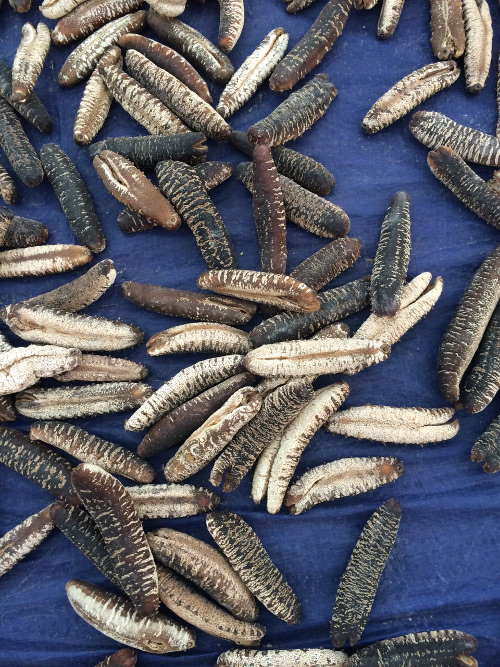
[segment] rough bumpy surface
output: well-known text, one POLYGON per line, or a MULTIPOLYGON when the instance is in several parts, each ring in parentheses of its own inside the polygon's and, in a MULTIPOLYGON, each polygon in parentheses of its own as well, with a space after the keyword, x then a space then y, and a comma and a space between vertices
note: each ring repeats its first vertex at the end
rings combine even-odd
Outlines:
POLYGON ((171 518, 182 518, 204 513, 215 509, 219 504, 219 498, 217 494, 204 488, 186 484, 147 484, 136 486, 128 486, 127 490, 134 503, 137 514, 140 519, 171 518))
MULTIPOLYGON (((304 188, 285 176, 280 175, 279 180, 287 219, 306 230, 325 238, 336 238, 348 233, 350 226, 349 216, 341 208, 304 188)), ((239 163, 236 172, 237 177, 250 191, 254 192, 253 179, 253 166, 249 163, 239 163)))
POLYGON ((261 410, 253 420, 240 430, 215 462, 210 478, 212 484, 219 485, 225 472, 224 488, 225 492, 233 491, 239 484, 270 440, 281 431, 314 396, 314 392, 310 383, 305 380, 291 380, 273 391, 264 397, 261 410))
POLYGON ((401 518, 401 505, 396 499, 390 499, 376 510, 365 525, 340 581, 330 623, 330 635, 333 645, 337 647, 343 646, 348 639, 352 647, 359 641, 368 620, 380 579, 396 538, 401 518))
POLYGON ((10 104, 21 116, 42 133, 47 134, 52 130, 53 122, 46 108, 36 94, 32 93, 27 102, 21 104, 14 101, 12 94, 12 72, 10 67, 2 61, 0 61, 0 96, 10 104))
POLYGON ((146 347, 149 355, 154 356, 169 354, 192 352, 227 354, 244 354, 250 350, 247 333, 236 328, 214 323, 191 323, 176 327, 172 327, 156 334, 147 342, 146 347))
POLYGON ((239 38, 243 29, 245 12, 244 7, 244 0, 219 0, 220 10, 220 18, 218 42, 218 46, 222 51, 227 52, 232 50, 239 38))
POLYGON ((21 248, 0 252, 0 278, 5 278, 46 275, 68 271, 88 263, 92 258, 92 253, 88 248, 74 245, 55 244, 38 247, 21 248))
POLYGON ((398 24, 405 0, 383 0, 382 6, 377 27, 377 37, 380 39, 387 39, 393 34, 398 24))
POLYGON ((368 134, 373 134, 383 129, 405 115, 416 106, 438 92, 452 85, 458 78, 461 73, 454 60, 428 64, 427 65, 411 73, 399 81, 374 103, 367 113, 362 123, 362 130, 368 134))
POLYGON ((240 620, 223 610, 200 594, 196 589, 171 570, 158 565, 159 587, 160 598, 167 608, 183 620, 197 628, 213 636, 244 646, 258 646, 265 632, 265 628, 261 625, 240 620))
POLYGON ((8 102, 2 97, 0 100, 0 145, 15 172, 23 183, 29 187, 33 187, 39 184, 43 178, 43 168, 38 156, 23 129, 20 120, 8 102))
POLYGON ((195 637, 193 631, 184 627, 160 613, 150 617, 140 614, 129 601, 124 598, 111 593, 99 587, 77 580, 72 580, 65 586, 69 601, 75 612, 94 628, 116 641, 149 653, 160 654, 187 650, 195 646, 195 637))
POLYGON ((41 543, 48 535, 54 527, 50 517, 50 508, 48 506, 39 512, 29 517, 24 521, 9 531, 0 538, 0 577, 8 571, 41 543))
POLYGON ((20 414, 36 419, 69 419, 130 410, 142 404, 152 393, 152 388, 148 385, 142 383, 122 382, 112 382, 108 383, 95 383, 88 385, 46 389, 34 389, 26 390, 16 395, 16 408, 20 414))
POLYGON ((125 423, 125 430, 140 431, 158 421, 162 416, 211 386, 219 383, 231 376, 243 371, 243 355, 227 355, 222 357, 204 360, 182 370, 156 391, 125 423))
POLYGON ((463 14, 465 29, 465 47, 464 63, 466 82, 468 93, 478 94, 483 88, 490 69, 492 50, 492 39, 493 35, 491 17, 488 2, 484 0, 462 0, 463 14))
POLYGON ((255 383, 255 376, 249 373, 239 373, 208 389, 174 409, 158 421, 148 432, 138 447, 138 454, 144 458, 149 458, 162 451, 182 442, 206 421, 214 411, 218 410, 233 393, 241 388, 255 383))
POLYGON ((475 638, 463 632, 451 630, 438 630, 411 634, 384 640, 368 646, 360 650, 350 658, 349 667, 428 667, 432 665, 456 665, 455 656, 462 653, 469 653, 477 649, 477 642, 475 638))
MULTIPOLYGON (((221 94, 216 110, 223 118, 228 118, 240 108, 253 96, 257 89, 270 74, 284 55, 288 44, 289 37, 282 27, 271 31, 251 54, 245 60, 229 81, 221 94)), ((237 133, 243 135, 246 133, 237 133)))
POLYGON ((74 49, 60 70, 58 77, 59 84, 64 87, 71 87, 90 74, 106 50, 117 42, 121 36, 127 33, 140 31, 145 25, 147 12, 139 11, 118 18, 105 25, 91 35, 74 49))
POLYGON ((382 225, 380 238, 373 265, 371 281, 371 294, 372 312, 380 316, 395 315, 400 306, 402 291, 406 276, 410 255, 411 241, 410 230, 409 198, 406 192, 398 192, 393 196, 382 225))
POLYGON ((344 458, 312 468, 301 477, 289 488, 285 500, 291 514, 295 515, 300 514, 319 503, 331 501, 340 498, 367 492, 398 479, 404 472, 404 467, 401 461, 393 458, 370 457, 344 458))
POLYGON ((484 433, 483 432, 474 445, 471 454, 471 461, 484 461, 483 470, 488 473, 494 473, 500 471, 500 416, 493 420, 484 433))
MULTIPOLYGON (((217 667, 319 667, 343 667, 347 667, 348 656, 342 652, 326 649, 301 649, 279 650, 265 650, 261 651, 245 649, 232 649, 220 655, 217 661, 217 667)), ((293 5, 299 0, 293 0, 293 5)))
POLYGON ((191 165, 199 164, 205 161, 208 149, 204 142, 205 138, 201 132, 183 132, 169 136, 155 136, 121 137, 108 138, 93 144, 89 147, 89 154, 92 159, 103 150, 110 150, 120 154, 135 164, 139 169, 152 169, 160 162, 169 159, 183 161, 191 165))
POLYGON ((455 151, 445 146, 430 152, 427 159, 430 168, 434 175, 461 201, 478 216, 496 228, 500 230, 500 195, 474 172, 455 151))
POLYGON ((148 538, 155 557, 163 564, 171 568, 194 583, 239 619, 245 621, 253 621, 258 615, 258 610, 256 602, 252 594, 223 555, 211 546, 202 541, 181 532, 164 528, 148 533, 148 538))
MULTIPOLYGON (((335 178, 324 166, 312 158, 291 149, 280 146, 271 147, 271 155, 279 173, 287 177, 303 187, 319 195, 329 195, 335 184, 335 178)), ((256 146, 249 141, 245 132, 233 131, 230 138, 231 143, 239 150, 251 158, 256 146)))
POLYGON ((321 74, 316 76, 299 90, 293 93, 264 119, 251 126, 248 131, 248 138, 253 143, 266 143, 272 146, 276 146, 299 137, 326 113, 331 103, 337 95, 337 91, 334 85, 330 83, 326 74, 321 74))
POLYGON ((154 469, 148 464, 131 451, 121 446, 102 439, 76 426, 64 422, 50 421, 44 421, 33 424, 30 429, 30 439, 41 441, 63 450, 82 462, 94 464, 111 473, 121 475, 137 482, 151 483, 155 476, 154 469))
POLYGON ((331 49, 342 32, 352 4, 351 0, 329 0, 309 30, 276 67, 270 79, 270 89, 279 92, 291 89, 298 81, 306 76, 323 58, 331 49))
POLYGON ((43 146, 40 152, 40 157, 44 171, 64 212, 70 226, 79 242, 88 247, 95 253, 100 252, 105 249, 105 240, 94 206, 93 201, 75 165, 66 153, 57 144, 49 143, 43 146))
POLYGON ((9 427, 0 427, 0 461, 6 465, 29 479, 47 491, 71 504, 78 505, 80 500, 73 486, 71 479, 72 466, 69 461, 41 443, 31 442, 25 434, 9 427))
POLYGON ((319 290, 347 269, 351 267, 359 257, 361 252, 361 240, 350 238, 341 238, 331 242, 306 259, 290 273, 290 276, 306 284, 314 290, 319 290))
POLYGON ((15 102, 22 104, 27 102, 30 97, 39 75, 42 69, 50 47, 50 29, 43 23, 39 23, 36 28, 30 23, 26 23, 23 27, 21 41, 15 56, 12 69, 12 97, 15 102))
POLYGON ((138 611, 147 616, 154 615, 159 608, 158 582, 155 563, 140 521, 136 514, 134 504, 123 485, 111 475, 98 466, 84 463, 73 470, 72 480, 79 496, 94 520, 103 538, 116 574, 120 581, 120 585, 138 611))
POLYGON ((441 146, 446 146, 456 152, 463 160, 496 167, 500 165, 500 140, 496 137, 457 123, 443 114, 430 111, 418 111, 413 116, 409 126, 411 133, 428 148, 435 150, 441 146))
POLYGON ((196 65, 196 67, 217 83, 226 84, 234 73, 234 69, 228 57, 198 31, 176 19, 171 19, 162 16, 153 10, 149 10, 147 18, 148 26, 164 41, 173 47, 196 65))
POLYGON ((269 611, 290 624, 300 623, 302 612, 300 603, 283 576, 272 562, 258 537, 251 527, 240 517, 232 512, 224 512, 213 512, 207 515, 206 519, 207 527, 212 537, 224 553, 233 567, 238 573, 249 588, 269 611))
POLYGON ((176 161, 164 161, 157 165, 156 172, 161 190, 174 206, 193 233, 197 244, 209 268, 213 269, 236 268, 236 255, 223 220, 208 196, 205 188, 195 170, 182 162, 176 161))
POLYGON ((357 312, 366 307, 370 302, 370 285, 369 278, 364 278, 318 294, 318 298, 321 304, 320 310, 310 314, 300 313, 281 313, 264 321, 253 329, 250 333, 250 341, 254 348, 267 344, 290 340, 307 338, 326 326, 357 312))
POLYGON ((452 403, 458 401, 460 392, 459 387, 462 378, 479 346, 489 321, 494 311, 500 297, 500 246, 497 246, 486 258, 477 271, 463 294, 457 309, 441 341, 438 356, 438 378, 439 386, 444 397, 452 403))

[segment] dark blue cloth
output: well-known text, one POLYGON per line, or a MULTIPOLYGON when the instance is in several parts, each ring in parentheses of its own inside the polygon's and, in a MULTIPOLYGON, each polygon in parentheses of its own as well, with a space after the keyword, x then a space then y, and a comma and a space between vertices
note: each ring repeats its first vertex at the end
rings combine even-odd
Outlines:
MULTIPOLYGON (((356 455, 392 455, 403 459, 407 471, 398 482, 367 494, 318 506, 296 518, 284 511, 272 517, 250 500, 251 476, 247 476, 236 492, 222 496, 222 506, 241 514, 251 525, 303 603, 303 622, 291 628, 263 609, 259 620, 267 627, 262 648, 328 647, 330 618, 338 582, 366 519, 385 500, 393 495, 402 503, 403 515, 399 536, 390 556, 361 645, 412 631, 453 628, 473 633, 479 640, 478 661, 488 667, 500 665, 500 560, 499 555, 500 475, 487 475, 469 458, 472 445, 500 410, 497 398, 486 410, 474 417, 460 412, 461 431, 454 440, 434 445, 404 447, 351 439, 319 432, 302 456, 297 473, 335 458, 356 455)), ((394 36, 384 43, 375 38, 379 9, 351 12, 343 35, 315 71, 328 73, 340 92, 325 117, 292 146, 322 161, 338 179, 331 200, 346 210, 351 219, 351 235, 363 241, 362 258, 333 284, 360 277, 370 270, 385 210, 395 190, 407 190, 411 198, 412 246, 409 276, 428 271, 444 277, 444 293, 432 313, 394 346, 390 360, 348 379, 352 391, 346 405, 444 406, 436 381, 436 356, 439 342, 463 290, 488 252, 500 241, 500 234, 465 208, 432 175, 426 164, 426 151, 408 131, 409 116, 371 138, 361 133, 361 120, 371 104, 397 80, 434 59, 431 51, 428 2, 408 0, 394 36)), ((66 90, 59 87, 55 78, 71 47, 52 47, 36 89, 54 117, 54 130, 47 138, 28 127, 27 132, 38 151, 47 140, 58 143, 74 159, 91 192, 107 238, 107 249, 95 259, 113 258, 118 274, 116 284, 86 312, 133 323, 144 328, 145 338, 180 321, 142 310, 121 297, 120 283, 126 279, 194 290, 197 275, 206 268, 187 227, 171 233, 158 229, 135 235, 122 235, 114 222, 122 207, 107 192, 93 170, 87 151, 73 144, 72 128, 84 84, 66 90)), ((0 666, 90 667, 120 647, 85 623, 70 608, 63 587, 72 577, 104 585, 104 579, 62 535, 55 533, 0 581, 0 666)), ((246 27, 230 57, 236 68, 272 28, 285 26, 293 46, 320 12, 322 0, 296 16, 287 15, 283 0, 246 0, 246 27)), ((211 193, 234 242, 241 268, 258 269, 258 255, 250 195, 234 177, 211 193)), ((497 117, 494 62, 484 91, 474 98, 466 93, 463 75, 452 87, 427 101, 421 108, 441 111, 461 122, 493 134, 497 117)), ((50 495, 3 465, 0 469, 0 535, 52 501, 50 495)), ((73 243, 74 237, 47 181, 33 190, 22 186, 15 213, 43 221, 50 229, 49 243, 73 243)), ((197 646, 186 654, 163 656, 140 655, 138 665, 175 665, 209 667, 230 644, 197 632, 197 646)), ((55 287, 83 273, 84 269, 64 275, 2 281, 1 306, 55 287)), ((11 65, 24 21, 45 21, 36 7, 25 15, 16 14, 3 0, 0 56, 11 65)), ((196 355, 149 358, 143 345, 122 355, 147 364, 155 388, 182 368, 202 358, 196 355)), ((123 431, 124 414, 79 420, 77 424, 100 436, 135 449, 143 435, 123 431)), ((286 95, 271 93, 266 85, 229 122, 241 131, 271 111, 286 95)), ((189 0, 183 19, 216 42, 219 8, 214 0, 201 4, 189 0)), ((325 241, 289 225, 289 270, 324 245, 325 241)), ((98 138, 145 132, 115 103, 98 138)), ((165 524, 211 542, 202 516, 153 524, 165 524)), ((237 164, 242 158, 231 146, 210 143, 209 159, 225 159, 237 164)), ((192 480, 208 487, 209 467, 192 480)), ((498 2, 490 0, 494 27, 500 19, 498 2)), ((154 459, 160 481, 165 455, 154 459)), ((30 420, 20 419, 13 425, 27 431, 30 420)), ((352 317, 353 329, 368 314, 352 317)), ((479 167, 480 175, 489 178, 493 170, 479 167)), ((222 89, 210 84, 215 101, 222 89)), ((499 39, 496 33, 493 53, 495 62, 499 39)), ((8 332, 15 345, 24 343, 8 332)))

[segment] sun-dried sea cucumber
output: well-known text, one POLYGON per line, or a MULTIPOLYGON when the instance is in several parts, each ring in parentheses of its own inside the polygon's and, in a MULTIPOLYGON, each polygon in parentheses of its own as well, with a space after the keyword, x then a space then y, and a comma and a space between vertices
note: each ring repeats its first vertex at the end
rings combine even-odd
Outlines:
POLYGON ((383 571, 397 536, 402 512, 400 503, 392 498, 379 507, 371 516, 365 525, 352 553, 348 564, 341 578, 337 592, 330 625, 330 636, 335 647, 342 647, 348 639, 352 647, 359 641, 366 625, 383 571))
POLYGON ((270 78, 270 87, 272 91, 281 92, 291 89, 296 83, 307 75, 323 58, 331 49, 342 32, 352 4, 351 0, 329 0, 309 30, 304 36, 279 63, 270 78))

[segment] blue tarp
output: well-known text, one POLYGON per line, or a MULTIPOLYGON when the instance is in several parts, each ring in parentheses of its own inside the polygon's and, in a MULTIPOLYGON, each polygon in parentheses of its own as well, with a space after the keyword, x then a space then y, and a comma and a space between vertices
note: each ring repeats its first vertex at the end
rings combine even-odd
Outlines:
MULTIPOLYGON (((485 411, 475 416, 459 413, 461 430, 453 440, 423 448, 354 440, 319 432, 302 457, 297 474, 324 462, 347 456, 393 455, 403 460, 407 471, 397 482, 364 495, 321 505, 296 518, 284 511, 273 517, 250 500, 250 475, 233 494, 222 494, 222 506, 238 513, 250 523, 303 604, 303 621, 291 628, 263 609, 259 620, 267 627, 262 648, 329 647, 329 621, 338 582, 366 520, 381 503, 393 495, 402 503, 403 514, 399 536, 389 559, 361 645, 412 631, 453 628, 473 633, 479 640, 478 661, 488 667, 500 665, 500 560, 499 555, 500 475, 487 475, 470 458, 471 446, 500 410, 497 398, 485 411)), ((315 71, 328 73, 340 92, 325 117, 292 146, 323 162, 334 174, 338 183, 329 199, 346 210, 351 220, 351 236, 362 239, 362 258, 333 285, 365 275, 370 269, 385 211, 395 191, 406 190, 411 199, 412 245, 409 277, 426 270, 444 278, 444 293, 432 313, 394 346, 390 360, 348 379, 352 391, 346 405, 376 404, 431 407, 445 406, 437 386, 436 359, 439 342, 463 290, 486 255, 500 240, 499 232, 471 213, 433 177, 426 163, 426 150, 408 131, 409 116, 371 138, 361 133, 361 120, 371 104, 397 80, 434 59, 430 45, 429 2, 408 0, 394 37, 383 43, 376 38, 379 9, 351 12, 343 35, 315 71)), ((62 90, 56 82, 57 73, 72 47, 52 47, 36 89, 54 117, 54 131, 45 137, 28 126, 27 133, 38 151, 47 140, 57 143, 74 159, 91 192, 107 238, 107 248, 94 259, 112 258, 118 273, 116 284, 86 312, 138 324, 148 337, 181 321, 141 310, 121 296, 120 283, 127 279, 193 290, 198 274, 206 268, 189 230, 184 226, 173 234, 159 229, 127 236, 118 231, 115 220, 122 207, 106 191, 95 173, 86 150, 73 144, 72 127, 84 85, 62 90)), ((68 603, 63 586, 73 577, 104 585, 104 579, 62 535, 55 533, 0 581, 0 666, 90 667, 120 646, 79 619, 68 603)), ((272 28, 284 26, 293 46, 320 12, 322 0, 295 16, 286 14, 283 0, 247 0, 244 33, 230 56, 236 68, 272 28)), ((241 268, 258 269, 258 255, 250 195, 234 177, 210 193, 232 236, 241 268)), ((463 75, 451 88, 426 101, 421 108, 440 111, 465 124, 493 134, 497 117, 494 62, 484 91, 474 98, 466 93, 463 75)), ((50 495, 3 465, 0 469, 0 535, 52 501, 50 495)), ((21 186, 15 213, 43 221, 50 229, 49 243, 71 243, 75 240, 49 184, 44 182, 33 190, 21 186)), ((174 665, 208 667, 231 645, 198 632, 196 647, 185 655, 155 656, 140 654, 138 665, 174 665)), ((50 290, 84 272, 84 268, 66 275, 2 281, 1 306, 50 290)), ((121 355, 148 365, 150 383, 156 388, 182 368, 202 358, 196 355, 149 358, 143 345, 121 355)), ((36 7, 24 15, 15 14, 5 0, 1 12, 0 57, 11 65, 24 21, 46 21, 36 7)), ((96 434, 134 449, 143 436, 123 431, 124 414, 79 420, 78 425, 96 434)), ((268 113, 287 95, 270 92, 266 85, 230 122, 235 129, 242 130, 268 113)), ((219 6, 214 0, 201 4, 190 0, 182 19, 216 42, 219 6)), ((288 240, 290 270, 326 242, 290 225, 288 240)), ((141 134, 145 132, 115 103, 99 137, 141 134)), ((211 542, 202 516, 149 524, 168 525, 211 542)), ((243 158, 231 146, 209 143, 209 159, 226 159, 235 165, 243 158)), ((489 0, 495 29, 500 19, 498 2, 489 0)), ((209 467, 192 480, 208 487, 209 467)), ((159 480, 168 452, 154 460, 159 480)), ((27 432, 30 420, 22 418, 13 425, 27 432)), ((367 310, 350 321, 354 329, 367 315, 367 310)), ((496 61, 500 35, 496 30, 493 54, 496 61)), ((482 177, 489 178, 493 169, 477 168, 482 177)), ((222 88, 209 84, 216 101, 222 88)), ((13 344, 24 343, 8 333, 13 344)))

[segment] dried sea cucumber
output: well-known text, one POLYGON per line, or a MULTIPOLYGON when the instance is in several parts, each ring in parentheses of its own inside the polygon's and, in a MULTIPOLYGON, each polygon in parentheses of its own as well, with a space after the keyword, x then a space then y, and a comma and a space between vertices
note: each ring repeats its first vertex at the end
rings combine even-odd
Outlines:
POLYGON ((248 138, 253 143, 266 143, 271 146, 276 146, 299 137, 325 114, 331 103, 337 95, 337 91, 334 85, 328 81, 328 74, 318 74, 298 90, 294 92, 265 118, 252 125, 248 131, 248 138))
POLYGON ((463 15, 465 30, 465 41, 464 64, 467 91, 472 94, 478 94, 483 88, 490 69, 492 50, 492 40, 493 34, 491 17, 488 2, 484 0, 462 0, 463 15))
POLYGON ((209 513, 206 518, 207 527, 212 537, 248 587, 269 611, 291 625, 299 623, 302 617, 302 609, 299 601, 290 586, 271 560, 257 535, 249 525, 239 516, 233 513, 227 511, 209 513))
POLYGON ((337 592, 330 625, 330 636, 335 647, 343 646, 348 639, 352 647, 359 641, 368 620, 380 579, 397 536, 402 512, 400 503, 392 498, 379 507, 371 516, 365 525, 352 553, 348 564, 341 578, 337 592))
POLYGON ((279 63, 270 78, 270 87, 272 91, 281 92, 291 89, 298 81, 306 76, 323 58, 331 49, 342 32, 352 4, 351 0, 329 0, 311 27, 304 36, 279 63))
POLYGON ((462 10, 462 0, 431 0, 431 43, 434 54, 439 60, 446 60, 450 58, 457 58, 464 54, 465 46, 465 31, 462 10))
POLYGON ((16 113, 7 101, 2 97, 0 100, 0 145, 13 169, 23 183, 29 187, 33 187, 39 184, 43 178, 43 168, 38 156, 23 129, 20 121, 16 113))
POLYGON ((83 504, 94 520, 103 538, 121 587, 138 611, 146 616, 154 615, 159 608, 158 582, 155 564, 147 539, 134 507, 133 501, 122 484, 110 474, 97 465, 82 463, 72 471, 72 481, 83 504))
POLYGON ((15 56, 12 69, 12 99, 16 102, 20 104, 26 103, 30 97, 39 75, 42 69, 50 47, 50 29, 43 23, 39 23, 36 28, 30 23, 26 23, 22 28, 22 38, 15 56))
POLYGON ((33 550, 47 537, 54 527, 50 514, 50 507, 47 507, 42 510, 30 516, 20 524, 14 527, 0 538, 0 577, 2 576, 33 550))
POLYGON ((21 104, 15 102, 12 96, 12 72, 10 67, 2 61, 0 61, 0 96, 6 101, 28 122, 42 133, 47 134, 52 130, 53 122, 46 108, 36 94, 32 93, 28 101, 21 104))
POLYGON ((79 242, 88 247, 95 253, 104 250, 106 242, 96 213, 92 199, 78 170, 67 154, 57 145, 53 143, 48 143, 43 146, 40 152, 40 157, 44 171, 64 212, 70 226, 79 242))

